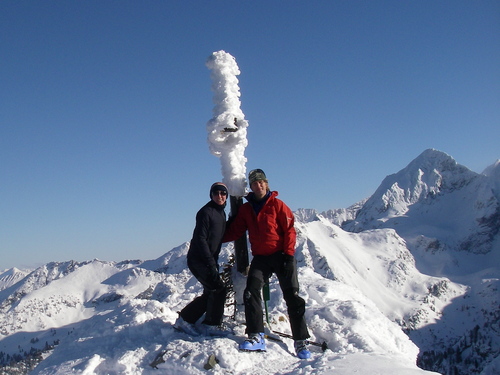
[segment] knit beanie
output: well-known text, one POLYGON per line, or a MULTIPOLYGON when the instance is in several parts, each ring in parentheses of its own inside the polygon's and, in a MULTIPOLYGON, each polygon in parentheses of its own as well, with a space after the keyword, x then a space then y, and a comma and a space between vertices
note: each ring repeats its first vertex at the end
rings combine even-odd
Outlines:
POLYGON ((255 169, 249 172, 249 185, 253 185, 251 184, 256 181, 262 180, 267 182, 267 178, 263 170, 261 169, 255 169))
POLYGON ((210 189, 210 198, 212 198, 212 194, 217 191, 224 191, 228 196, 228 190, 226 186, 226 185, 221 182, 217 182, 213 184, 212 185, 210 189))

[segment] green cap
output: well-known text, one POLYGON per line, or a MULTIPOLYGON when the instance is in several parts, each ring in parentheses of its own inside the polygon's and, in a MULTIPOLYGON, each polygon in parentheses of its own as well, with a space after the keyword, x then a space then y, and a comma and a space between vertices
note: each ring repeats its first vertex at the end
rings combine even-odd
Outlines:
POLYGON ((249 172, 249 185, 253 185, 251 184, 256 181, 263 180, 267 182, 267 178, 263 170, 261 169, 255 169, 249 172))

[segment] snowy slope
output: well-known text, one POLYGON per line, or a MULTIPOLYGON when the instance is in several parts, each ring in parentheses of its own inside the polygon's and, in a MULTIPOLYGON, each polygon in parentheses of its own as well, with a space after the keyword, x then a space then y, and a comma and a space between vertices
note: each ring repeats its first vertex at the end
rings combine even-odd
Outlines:
MULTIPOLYGON (((447 155, 434 150, 427 150, 402 171, 386 178, 371 198, 347 208, 320 213, 305 209, 296 212, 297 252, 302 296, 307 302, 306 317, 313 341, 328 342, 329 350, 323 352, 314 346, 311 360, 299 360, 293 353, 293 342, 286 338, 281 342, 268 341, 267 353, 246 353, 237 351, 237 345, 244 337, 242 305, 237 306, 236 321, 232 320, 233 306, 227 306, 226 321, 234 330, 234 335, 225 338, 189 337, 172 329, 178 311, 201 292, 201 287, 186 268, 187 242, 156 259, 115 262, 98 261, 50 263, 29 273, 13 269, 0 274, 0 365, 13 364, 0 369, 0 374, 30 373, 37 374, 202 374, 209 355, 214 354, 219 362, 212 371, 221 374, 376 374, 391 375, 432 373, 418 368, 416 364, 444 373, 493 375, 500 373, 500 316, 498 256, 498 230, 495 226, 500 182, 498 162, 480 175, 458 165, 447 155), (163 363, 155 370, 148 365, 159 350, 166 350, 163 363), (461 248, 467 239, 476 245, 472 249, 461 248)), ((271 279, 270 317, 273 330, 290 333, 286 310, 276 279, 271 279)), ((233 271, 237 300, 240 304, 245 278, 233 271)), ((232 252, 232 243, 223 247, 221 262, 227 262, 232 252)))
MULTIPOLYGON (((397 173, 386 177, 377 190, 358 211, 354 219, 343 224, 345 230, 364 233, 373 228, 393 228, 404 240, 415 258, 417 267, 424 274, 446 277, 459 284, 466 286, 466 293, 444 309, 437 308, 441 318, 434 324, 425 325, 429 318, 419 312, 409 319, 410 337, 421 349, 420 364, 426 367, 446 371, 458 371, 464 374, 480 373, 484 366, 496 367, 496 373, 500 373, 498 366, 500 345, 500 160, 487 168, 482 174, 478 174, 459 164, 450 156, 437 150, 426 150, 405 168, 397 173)), ((448 293, 450 283, 432 289, 432 294, 448 293)))
MULTIPOLYGON (((11 354, 35 347, 55 346, 32 373, 37 374, 66 374, 70 372, 105 374, 111 373, 132 374, 157 372, 148 366, 156 351, 164 346, 167 350, 165 363, 158 366, 166 372, 181 374, 205 373, 203 366, 212 352, 220 361, 217 369, 220 373, 263 374, 310 373, 352 373, 353 369, 373 368, 375 374, 411 374, 426 373, 415 366, 418 349, 401 330, 399 326, 384 315, 374 302, 356 287, 351 269, 329 271, 327 260, 318 274, 312 266, 312 256, 330 257, 329 252, 315 247, 312 252, 301 245, 299 253, 302 294, 308 303, 307 318, 313 338, 318 341, 327 341, 330 349, 323 353, 314 347, 312 360, 300 361, 293 353, 293 342, 287 339, 282 342, 269 342, 268 353, 242 353, 237 351, 237 344, 244 336, 242 322, 227 322, 235 327, 235 335, 227 338, 190 338, 172 329, 171 324, 175 321, 176 312, 202 290, 186 269, 185 256, 188 248, 186 244, 153 261, 112 263, 95 260, 79 264, 72 262, 61 264, 52 263, 37 270, 2 297, 2 311, 0 351, 11 354), (328 277, 337 272, 339 279, 328 277), (34 283, 35 275, 41 281, 34 283)), ((289 332, 285 307, 274 279, 271 285, 270 313, 274 329, 289 332)), ((358 260, 369 262, 358 234, 349 244, 358 260)), ((329 223, 321 230, 313 222, 300 228, 302 241, 307 231, 315 232, 332 229, 329 223)), ((317 242, 340 242, 347 239, 336 239, 341 230, 336 228, 337 233, 321 237, 317 242)), ((232 249, 232 244, 224 248, 223 257, 227 259, 232 249)), ((370 243, 371 248, 383 252, 376 242, 370 243)), ((231 306, 226 315, 232 315, 231 306)), ((384 281, 387 275, 379 274, 384 281)), ((359 279, 358 284, 367 284, 359 279)), ((243 319, 240 311, 238 320, 243 319)), ((343 233, 348 239, 350 234, 343 233)))
POLYGON ((24 277, 31 272, 27 271, 20 270, 14 267, 14 268, 6 270, 2 272, 0 272, 0 291, 5 289, 13 285, 24 278, 24 277))
POLYGON ((357 213, 356 219, 342 225, 345 230, 357 232, 377 228, 394 228, 406 241, 420 265, 422 271, 429 274, 462 275, 478 271, 500 260, 499 255, 500 206, 499 193, 500 166, 498 162, 488 168, 489 175, 476 173, 459 164, 451 156, 439 151, 431 149, 425 151, 402 170, 395 174, 386 177, 376 191, 357 213), (484 256, 470 258, 470 254, 479 254, 484 256), (441 255, 438 262, 437 253, 441 255))
POLYGON ((450 282, 447 278, 433 277, 422 274, 416 269, 414 258, 408 250, 403 239, 392 229, 371 230, 359 233, 349 233, 330 223, 325 219, 320 217, 317 221, 299 225, 299 249, 302 249, 302 254, 307 254, 307 264, 319 274, 355 288, 374 303, 385 316, 406 328, 415 328, 415 322, 410 322, 410 317, 419 314, 426 318, 420 321, 419 325, 431 323, 440 317, 439 311, 450 302, 450 300, 465 293, 466 286, 450 282), (440 288, 447 291, 436 298, 431 291, 440 288))

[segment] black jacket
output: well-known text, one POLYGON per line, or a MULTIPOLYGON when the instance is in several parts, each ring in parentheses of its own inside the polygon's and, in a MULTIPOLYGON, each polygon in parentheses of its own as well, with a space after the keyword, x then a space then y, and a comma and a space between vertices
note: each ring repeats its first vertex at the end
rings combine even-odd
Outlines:
POLYGON ((187 257, 189 263, 203 264, 210 268, 218 269, 218 259, 221 248, 222 240, 226 226, 226 215, 224 210, 225 206, 219 206, 212 200, 199 210, 196 216, 196 225, 193 232, 193 235, 187 257))

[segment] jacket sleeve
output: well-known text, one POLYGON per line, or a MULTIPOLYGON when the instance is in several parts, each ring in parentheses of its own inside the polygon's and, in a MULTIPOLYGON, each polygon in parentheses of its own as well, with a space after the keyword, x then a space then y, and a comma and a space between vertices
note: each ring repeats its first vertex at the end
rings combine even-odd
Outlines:
POLYGON ((288 206, 281 201, 280 208, 278 215, 278 223, 282 231, 283 235, 283 250, 285 254, 289 255, 294 256, 295 252, 296 238, 296 232, 294 226, 294 216, 292 212, 288 206))
POLYGON ((228 242, 234 241, 240 238, 245 232, 248 229, 245 217, 245 209, 243 205, 239 210, 235 218, 229 221, 224 235, 222 241, 223 243, 228 242))
POLYGON ((214 258, 211 253, 209 244, 210 228, 211 223, 210 220, 210 216, 206 210, 200 210, 196 216, 196 223, 195 228, 193 233, 193 237, 192 241, 197 250, 197 253, 200 259, 198 260, 210 266, 217 267, 214 258))

